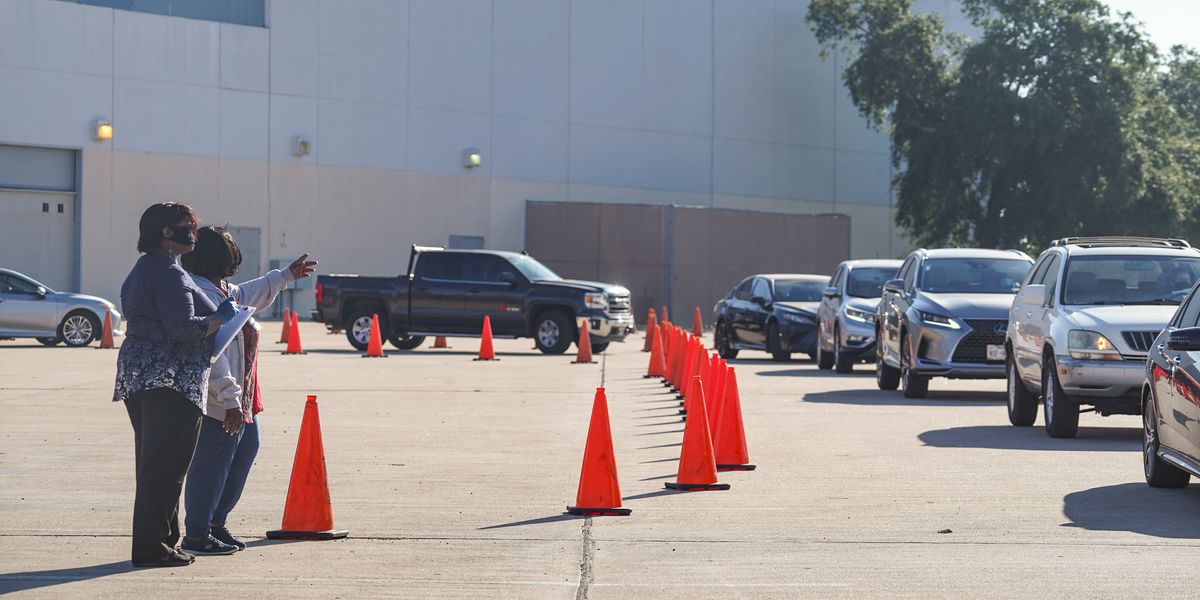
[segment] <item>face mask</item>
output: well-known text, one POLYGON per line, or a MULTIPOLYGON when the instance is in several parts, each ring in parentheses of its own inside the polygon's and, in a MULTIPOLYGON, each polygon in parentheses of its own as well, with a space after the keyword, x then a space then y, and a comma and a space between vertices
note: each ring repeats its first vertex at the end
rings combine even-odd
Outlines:
POLYGON ((172 236, 168 238, 172 241, 184 245, 191 246, 195 246, 195 238, 192 228, 185 226, 169 226, 169 228, 172 232, 172 236))

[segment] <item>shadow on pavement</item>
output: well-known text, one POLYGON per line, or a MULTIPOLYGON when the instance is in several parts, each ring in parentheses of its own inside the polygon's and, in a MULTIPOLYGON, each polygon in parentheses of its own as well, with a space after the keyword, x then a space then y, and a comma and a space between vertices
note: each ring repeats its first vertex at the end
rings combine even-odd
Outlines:
POLYGON ((981 448, 1042 451, 1107 451, 1114 452, 1129 451, 1136 452, 1141 450, 1142 432, 1140 428, 1122 427, 1080 427, 1076 439, 1058 439, 1048 437, 1042 427, 1016 427, 1005 425, 962 427, 927 431, 917 436, 927 446, 947 448, 981 448))
POLYGON ((940 407, 972 407, 992 405, 1006 405, 1004 392, 952 391, 930 391, 927 398, 921 399, 905 398, 900 391, 889 391, 874 389, 857 389, 807 393, 804 397, 804 402, 842 404, 872 406, 917 406, 940 407))
POLYGON ((659 449, 663 448, 676 447, 682 447, 682 442, 673 443, 665 444, 643 447, 637 448, 640 450, 659 449))
POLYGON ((663 489, 661 490, 635 495, 622 498, 623 501, 628 501, 652 498, 687 493, 683 491, 667 489, 663 489))
MULTIPOLYGON (((649 427, 662 426, 673 425, 678 423, 681 421, 677 418, 671 419, 673 420, 663 422, 647 423, 634 425, 634 427, 649 427)), ((656 418, 665 418, 670 415, 660 415, 656 418)))
POLYGON ((681 434, 685 430, 679 429, 680 430, 659 431, 642 433, 634 434, 636 436, 643 436, 656 435, 677 433, 681 434))
POLYGON ((667 479, 671 479, 677 477, 677 473, 671 473, 669 474, 639 479, 639 481, 650 481, 667 479))
POLYGON ((656 463, 673 462, 681 460, 679 457, 671 457, 673 458, 658 459, 656 460, 642 461, 638 464, 651 464, 656 463))
POLYGON ((95 579, 102 577, 120 574, 142 569, 135 568, 129 560, 81 567, 0 574, 0 595, 34 589, 95 579))
POLYGON ((827 371, 816 369, 786 369, 782 370, 776 370, 758 371, 753 374, 760 376, 775 377, 833 377, 851 379, 874 377, 873 371, 857 370, 848 374, 837 374, 833 371, 827 371))
POLYGON ((583 519, 583 516, 564 513, 556 515, 507 523, 477 528, 477 530, 485 530, 541 524, 563 521, 583 519))
POLYGON ((1071 521, 1061 526, 1101 531, 1125 531, 1164 538, 1191 539, 1200 538, 1200 522, 1196 509, 1200 502, 1200 488, 1174 489, 1156 489, 1140 482, 1099 487, 1072 493, 1064 497, 1063 513, 1071 521))

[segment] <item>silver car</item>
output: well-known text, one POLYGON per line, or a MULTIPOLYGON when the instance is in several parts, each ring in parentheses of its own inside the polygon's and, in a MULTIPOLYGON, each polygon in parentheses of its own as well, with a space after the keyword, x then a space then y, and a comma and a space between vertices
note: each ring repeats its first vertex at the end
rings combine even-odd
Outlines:
POLYGON ((817 363, 820 369, 834 369, 839 373, 850 373, 855 362, 874 361, 875 339, 875 316, 885 282, 895 278, 902 261, 898 260, 853 260, 842 262, 835 270, 818 309, 817 363))
POLYGON ((970 379, 1000 379, 1004 377, 1004 344, 1008 312, 1020 283, 1026 276, 1033 262, 1025 253, 1013 250, 958 249, 921 249, 910 254, 901 267, 897 278, 886 283, 877 312, 876 380, 879 388, 893 390, 902 385, 905 397, 918 398, 926 396, 930 377, 970 379))
POLYGON ((1060 239, 1043 252, 1010 309, 1006 346, 1006 363, 1008 382, 1008 415, 1013 426, 1031 426, 1036 419, 1039 397, 1043 399, 1046 432, 1052 437, 1072 437, 1076 434, 1082 405, 1089 405, 1102 415, 1139 414, 1146 360, 1156 337, 1163 330, 1200 276, 1200 252, 1181 240, 1117 237, 1060 239))
POLYGON ((74 347, 84 346, 101 337, 103 320, 106 310, 110 312, 114 336, 124 335, 118 327, 122 317, 111 302, 98 297, 68 292, 57 292, 31 278, 12 270, 0 269, 0 338, 32 337, 46 345, 55 345, 61 342, 74 347))

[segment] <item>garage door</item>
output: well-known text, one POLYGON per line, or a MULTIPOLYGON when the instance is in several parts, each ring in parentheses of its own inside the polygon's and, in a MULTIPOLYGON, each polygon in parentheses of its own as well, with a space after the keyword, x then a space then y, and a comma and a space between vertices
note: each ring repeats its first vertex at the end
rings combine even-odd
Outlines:
POLYGON ((75 290, 77 280, 75 271, 77 239, 76 212, 76 151, 0 145, 0 266, 21 272, 53 289, 66 291, 75 290))

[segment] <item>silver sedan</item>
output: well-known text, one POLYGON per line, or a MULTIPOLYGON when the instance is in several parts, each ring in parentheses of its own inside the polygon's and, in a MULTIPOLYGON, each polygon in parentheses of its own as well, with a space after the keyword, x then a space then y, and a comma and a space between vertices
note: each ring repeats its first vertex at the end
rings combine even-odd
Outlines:
POLYGON ((102 298, 70 292, 57 292, 33 279, 15 271, 0 268, 0 338, 32 337, 46 345, 55 345, 61 342, 74 347, 86 346, 101 337, 104 317, 107 310, 110 314, 114 336, 124 335, 119 326, 122 318, 114 304, 102 298))

